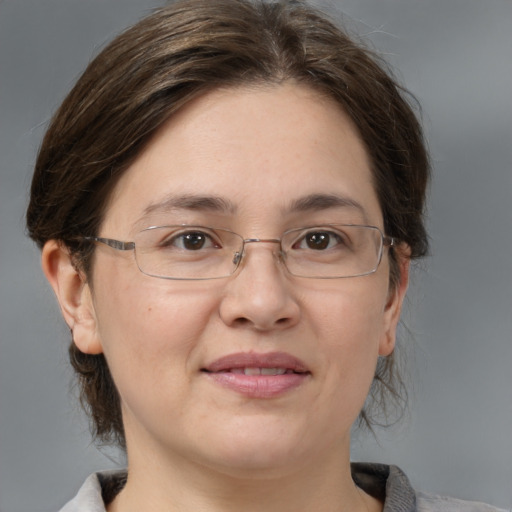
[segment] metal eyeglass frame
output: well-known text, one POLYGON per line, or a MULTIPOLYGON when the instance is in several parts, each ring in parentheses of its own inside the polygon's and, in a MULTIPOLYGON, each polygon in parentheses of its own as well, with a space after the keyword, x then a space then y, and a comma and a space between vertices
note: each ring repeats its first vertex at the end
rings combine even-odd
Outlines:
POLYGON ((235 252, 232 260, 234 267, 231 273, 225 275, 212 277, 173 277, 151 274, 142 270, 137 259, 135 241, 121 241, 116 239, 93 236, 89 236, 81 237, 82 240, 103 244, 116 250, 123 251, 133 250, 136 264, 140 272, 150 277, 169 280, 210 280, 226 278, 234 275, 239 268, 245 254, 245 245, 252 243, 275 243, 280 244, 280 254, 285 256, 286 252, 282 249, 282 239, 287 233, 309 229, 322 228, 327 228, 331 226, 368 228, 376 231, 380 234, 381 241, 376 264, 372 270, 353 275, 343 276, 311 276, 296 274, 289 269, 286 263, 286 258, 282 257, 280 258, 287 271, 293 276, 310 279, 340 279, 365 276, 376 272, 381 262, 384 248, 396 246, 397 242, 396 238, 384 234, 380 228, 371 225, 349 224, 327 224, 295 228, 285 231, 280 238, 244 238, 239 234, 224 228, 215 228, 207 226, 191 225, 184 224, 180 225, 157 225, 144 228, 141 232, 169 227, 191 228, 223 231, 236 235, 241 241, 241 250, 235 252))

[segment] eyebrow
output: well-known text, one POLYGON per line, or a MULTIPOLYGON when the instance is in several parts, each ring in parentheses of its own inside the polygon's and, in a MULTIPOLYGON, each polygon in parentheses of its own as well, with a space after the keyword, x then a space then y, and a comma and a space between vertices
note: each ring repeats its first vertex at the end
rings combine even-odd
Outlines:
MULTIPOLYGON (((152 214, 159 213, 168 213, 177 210, 203 211, 210 212, 236 214, 237 207, 231 200, 219 196, 186 194, 184 195, 169 195, 162 200, 151 204, 147 206, 139 220, 141 220, 152 214)), ((366 218, 366 212, 362 205, 357 201, 351 198, 334 194, 313 193, 294 200, 283 210, 286 212, 297 213, 319 211, 335 208, 349 208, 357 210, 366 218)))
POLYGON ((236 206, 229 200, 220 196, 200 195, 185 194, 180 196, 174 195, 167 196, 164 200, 149 205, 145 208, 141 219, 155 213, 167 213, 172 211, 181 209, 195 211, 203 211, 225 213, 236 213, 236 206))
POLYGON ((358 210, 366 217, 366 212, 362 205, 357 201, 351 198, 334 194, 325 194, 320 193, 316 194, 311 194, 295 200, 289 205, 288 210, 292 212, 301 212, 320 211, 333 208, 352 208, 358 210))

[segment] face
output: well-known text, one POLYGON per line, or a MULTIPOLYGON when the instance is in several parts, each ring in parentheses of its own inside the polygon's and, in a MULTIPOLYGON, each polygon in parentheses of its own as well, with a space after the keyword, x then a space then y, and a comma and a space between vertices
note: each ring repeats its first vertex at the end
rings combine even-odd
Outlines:
MULTIPOLYGON (((85 285, 83 302, 93 320, 75 342, 86 352, 104 352, 121 397, 129 458, 149 454, 160 461, 189 461, 224 470, 279 471, 349 453, 349 431, 364 402, 373 377, 378 356, 391 353, 404 286, 389 291, 389 258, 386 250, 375 274, 345 279, 308 279, 291 276, 276 256, 276 243, 249 243, 239 269, 229 278, 201 281, 176 281, 149 277, 138 270, 132 251, 121 252, 100 244, 96 249, 90 288, 85 285), (285 368, 285 375, 241 375, 243 368, 285 368)), ((334 223, 384 225, 373 184, 368 156, 354 126, 339 107, 302 86, 287 84, 279 86, 217 90, 191 102, 166 124, 120 180, 109 203, 100 236, 130 241, 140 230, 152 225, 189 224, 229 229, 247 238, 279 238, 284 231, 298 227, 334 223)))

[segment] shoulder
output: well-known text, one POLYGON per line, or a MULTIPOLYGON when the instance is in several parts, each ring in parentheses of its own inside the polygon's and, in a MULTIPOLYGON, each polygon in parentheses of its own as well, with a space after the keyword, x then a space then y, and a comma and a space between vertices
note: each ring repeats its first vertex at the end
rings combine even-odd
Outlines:
POLYGON ((493 506, 478 502, 466 501, 448 497, 429 494, 421 492, 416 492, 417 511, 420 512, 508 512, 504 509, 497 508, 493 506))
POLYGON ((126 471, 105 471, 90 475, 79 490, 76 496, 63 507, 59 512, 106 512, 105 503, 110 501, 115 495, 124 485, 126 481, 126 471))
POLYGON ((409 480, 403 471, 397 466, 372 463, 352 463, 352 476, 356 484, 366 492, 384 503, 384 512, 507 512, 506 510, 497 508, 483 503, 466 501, 447 497, 429 494, 414 490, 409 480))

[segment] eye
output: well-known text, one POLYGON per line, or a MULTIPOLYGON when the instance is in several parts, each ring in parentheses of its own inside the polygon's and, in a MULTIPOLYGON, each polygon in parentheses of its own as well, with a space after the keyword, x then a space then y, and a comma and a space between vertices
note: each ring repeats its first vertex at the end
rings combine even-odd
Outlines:
POLYGON ((322 231, 312 231, 308 232, 293 245, 293 249, 308 249, 318 251, 322 251, 344 245, 345 241, 341 234, 331 231, 322 231))
POLYGON ((160 247, 168 247, 182 249, 188 251, 199 251, 203 249, 219 248, 221 245, 219 241, 214 239, 213 235, 207 233, 202 231, 195 230, 193 231, 181 232, 181 233, 170 236, 161 242, 160 247))

